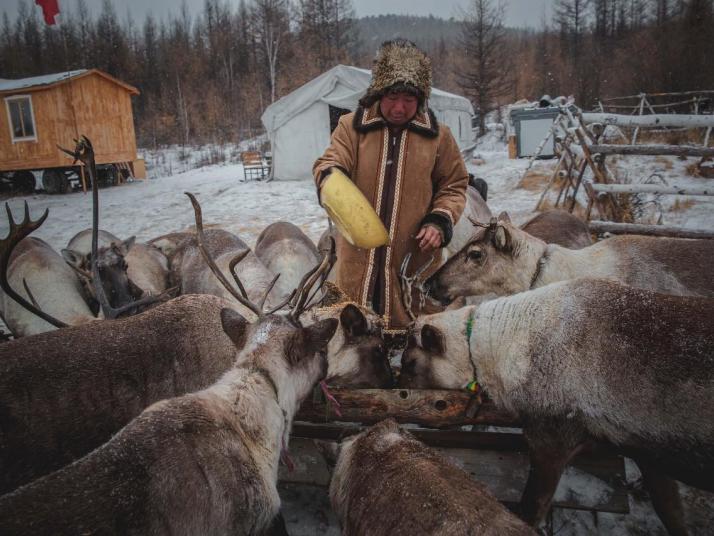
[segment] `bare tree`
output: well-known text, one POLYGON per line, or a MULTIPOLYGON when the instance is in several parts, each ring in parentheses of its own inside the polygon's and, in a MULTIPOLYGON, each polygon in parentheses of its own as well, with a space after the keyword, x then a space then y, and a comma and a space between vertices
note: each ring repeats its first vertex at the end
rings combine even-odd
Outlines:
POLYGON ((479 114, 479 135, 485 134, 485 120, 488 113, 496 108, 498 98, 506 95, 510 92, 513 82, 508 59, 504 52, 505 34, 503 24, 505 5, 502 0, 471 0, 469 9, 464 15, 461 43, 465 56, 464 71, 461 76, 460 85, 467 96, 471 99, 479 114))
POLYGON ((253 28, 267 73, 271 97, 270 103, 275 102, 279 63, 282 50, 289 33, 289 0, 255 0, 252 11, 253 28))

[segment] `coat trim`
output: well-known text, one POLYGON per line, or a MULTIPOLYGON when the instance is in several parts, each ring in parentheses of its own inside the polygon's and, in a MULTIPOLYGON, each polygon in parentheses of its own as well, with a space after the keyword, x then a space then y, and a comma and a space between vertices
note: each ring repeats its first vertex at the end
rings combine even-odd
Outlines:
MULTIPOLYGON (((408 133, 402 133, 400 143, 397 166, 396 181, 389 233, 390 243, 394 240, 397 219, 400 206, 401 185, 404 173, 404 163, 406 152, 407 142, 409 135, 408 133)), ((385 265, 384 269, 385 275, 385 302, 384 317, 386 326, 391 326, 391 298, 390 294, 391 284, 391 268, 392 246, 387 246, 385 265)))
MULTIPOLYGON (((388 129, 384 129, 382 147, 380 157, 377 194, 374 204, 377 214, 380 214, 382 202, 386 172, 389 137, 389 133, 388 129)), ((362 306, 369 307, 368 302, 370 298, 369 294, 369 290, 372 274, 374 268, 375 262, 376 249, 372 248, 369 253, 369 258, 367 271, 362 290, 362 296, 360 301, 362 306)))
MULTIPOLYGON (((385 127, 387 123, 379 112, 379 103, 377 102, 367 109, 360 105, 354 115, 353 126, 356 131, 361 133, 365 133, 385 127)), ((436 138, 439 133, 439 125, 432 110, 428 108, 426 113, 419 111, 415 116, 407 125, 407 129, 424 136, 428 138, 436 138)))

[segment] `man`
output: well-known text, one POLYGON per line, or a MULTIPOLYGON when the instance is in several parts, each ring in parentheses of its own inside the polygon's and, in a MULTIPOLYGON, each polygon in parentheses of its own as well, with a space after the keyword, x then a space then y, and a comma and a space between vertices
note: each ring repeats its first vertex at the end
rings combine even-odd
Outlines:
POLYGON ((356 111, 341 117, 326 151, 315 163, 313 171, 318 188, 335 167, 347 174, 371 202, 389 232, 390 245, 367 251, 353 246, 340 236, 337 241, 336 283, 352 298, 383 316, 387 333, 402 333, 410 321, 401 299, 398 271, 405 256, 412 252, 412 268, 422 266, 433 256, 432 272, 440 261, 440 249, 450 242, 453 226, 464 209, 468 176, 460 151, 448 128, 438 122, 427 104, 431 89, 431 64, 427 56, 410 41, 400 39, 383 43, 374 62, 371 82, 356 111))

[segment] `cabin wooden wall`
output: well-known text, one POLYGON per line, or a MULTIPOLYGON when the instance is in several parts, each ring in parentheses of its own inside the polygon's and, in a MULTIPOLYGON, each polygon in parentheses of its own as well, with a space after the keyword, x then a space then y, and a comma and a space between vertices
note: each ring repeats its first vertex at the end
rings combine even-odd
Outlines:
POLYGON ((0 171, 68 166, 73 161, 57 149, 57 144, 70 149, 74 147, 73 139, 84 133, 93 143, 97 163, 123 162, 136 160, 136 142, 130 98, 132 94, 127 89, 95 73, 90 74, 47 88, 16 92, 12 94, 31 96, 37 136, 37 140, 12 143, 8 116, 4 99, 7 95, 0 96, 2 111, 0 115, 0 171))

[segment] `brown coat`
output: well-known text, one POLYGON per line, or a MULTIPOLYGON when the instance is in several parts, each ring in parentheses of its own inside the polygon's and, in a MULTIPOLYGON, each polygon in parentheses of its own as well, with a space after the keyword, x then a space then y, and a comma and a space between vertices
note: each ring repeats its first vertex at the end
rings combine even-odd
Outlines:
MULTIPOLYGON (((335 166, 343 169, 372 203, 389 231, 390 246, 370 250, 353 247, 340 235, 337 240, 336 283, 356 301, 365 306, 370 306, 379 271, 388 276, 381 299, 386 331, 402 331, 410 321, 402 303, 398 276, 402 261, 408 252, 412 252, 411 271, 427 262, 431 255, 420 252, 415 237, 423 223, 430 223, 440 228, 447 244, 453 227, 463 212, 468 175, 458 147, 448 127, 438 123, 432 111, 418 113, 401 132, 392 133, 378 111, 378 102, 367 109, 361 107, 355 112, 342 116, 332 136, 330 146, 314 165, 313 172, 318 186, 327 169, 335 166)), ((426 277, 437 267, 440 256, 436 251, 435 260, 426 277)), ((415 296, 412 304, 419 304, 415 296)))

